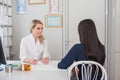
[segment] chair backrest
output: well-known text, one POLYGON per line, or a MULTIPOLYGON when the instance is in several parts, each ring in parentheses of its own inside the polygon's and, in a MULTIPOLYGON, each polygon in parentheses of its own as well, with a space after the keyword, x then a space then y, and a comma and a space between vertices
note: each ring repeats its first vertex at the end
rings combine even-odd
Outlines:
POLYGON ((75 69, 76 75, 76 80, 79 80, 78 73, 80 73, 81 76, 79 77, 81 77, 80 80, 107 80, 107 74, 105 68, 100 64, 96 62, 92 61, 76 61, 78 62, 74 62, 68 69, 68 76, 69 80, 73 80, 71 79, 73 67, 75 69), (79 69, 78 69, 78 65, 79 65, 79 69), (100 72, 101 74, 99 77, 100 72), (77 71, 78 70, 79 70, 79 72, 77 71))

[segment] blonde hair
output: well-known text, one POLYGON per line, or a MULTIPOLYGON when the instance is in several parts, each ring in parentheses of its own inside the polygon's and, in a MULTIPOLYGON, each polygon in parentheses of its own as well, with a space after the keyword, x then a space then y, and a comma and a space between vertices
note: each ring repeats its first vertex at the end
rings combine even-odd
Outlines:
MULTIPOLYGON (((34 20, 32 20, 31 29, 30 27, 30 31, 32 34, 32 29, 34 29, 35 28, 37 24, 42 24, 43 26, 43 24, 40 20, 36 19, 34 20)), ((41 35, 40 37, 39 35, 39 40, 41 44, 43 44, 45 39, 43 35, 41 35)))

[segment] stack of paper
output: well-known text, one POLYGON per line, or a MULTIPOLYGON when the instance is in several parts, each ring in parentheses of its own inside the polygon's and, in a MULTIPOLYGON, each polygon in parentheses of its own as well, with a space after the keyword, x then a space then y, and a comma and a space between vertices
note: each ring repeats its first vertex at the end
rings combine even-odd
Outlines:
POLYGON ((3 27, 3 34, 4 38, 6 36, 8 36, 8 27, 3 27))
POLYGON ((8 17, 8 25, 11 26, 12 26, 12 18, 10 17, 8 17))
POLYGON ((8 37, 8 46, 12 46, 12 41, 11 37, 8 37))
POLYGON ((7 47, 8 47, 9 43, 8 42, 8 37, 4 37, 4 46, 7 47))
POLYGON ((3 3, 6 4, 7 4, 7 0, 3 0, 3 3))
POLYGON ((11 36, 12 36, 12 27, 8 27, 8 35, 11 36))
POLYGON ((1 4, 2 2, 2 0, 0 0, 1 4))
POLYGON ((5 47, 4 49, 5 55, 6 58, 10 57, 10 52, 9 48, 5 47))
POLYGON ((12 16, 12 8, 9 7, 8 10, 8 16, 12 16))
POLYGON ((7 3, 10 7, 12 5, 12 1, 11 0, 7 0, 8 2, 7 3))
POLYGON ((4 24, 2 23, 3 21, 3 6, 0 5, 0 25, 4 24))

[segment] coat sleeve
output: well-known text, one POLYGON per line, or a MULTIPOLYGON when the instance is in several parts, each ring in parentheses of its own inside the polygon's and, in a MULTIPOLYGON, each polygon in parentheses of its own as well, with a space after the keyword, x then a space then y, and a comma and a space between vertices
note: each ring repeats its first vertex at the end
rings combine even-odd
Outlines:
POLYGON ((26 45, 24 44, 26 44, 24 39, 22 39, 20 45, 20 53, 19 57, 22 62, 23 62, 23 61, 26 57, 27 52, 26 47, 26 45))
POLYGON ((58 63, 58 68, 63 69, 67 69, 76 59, 77 55, 76 50, 76 46, 74 45, 70 50, 66 56, 58 63))

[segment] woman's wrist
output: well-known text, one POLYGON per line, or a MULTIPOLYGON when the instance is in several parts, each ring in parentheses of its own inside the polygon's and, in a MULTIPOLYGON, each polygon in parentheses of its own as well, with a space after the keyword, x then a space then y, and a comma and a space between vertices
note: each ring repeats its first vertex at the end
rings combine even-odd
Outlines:
POLYGON ((33 60, 34 59, 29 59, 27 58, 22 61, 26 63, 32 64, 33 60))
POLYGON ((26 60, 25 58, 23 62, 36 65, 38 62, 38 60, 32 59, 30 59, 26 58, 26 60))
POLYGON ((50 58, 46 57, 42 59, 42 61, 44 64, 48 64, 49 60, 49 59, 50 58))
POLYGON ((29 62, 31 65, 33 63, 33 59, 30 59, 29 62))

